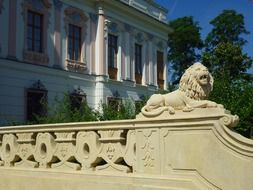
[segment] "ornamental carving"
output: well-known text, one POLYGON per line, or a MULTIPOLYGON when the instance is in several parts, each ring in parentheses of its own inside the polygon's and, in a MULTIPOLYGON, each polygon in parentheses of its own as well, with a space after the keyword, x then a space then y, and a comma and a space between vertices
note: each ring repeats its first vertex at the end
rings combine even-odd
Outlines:
POLYGON ((40 132, 27 132, 21 133, 0 135, 0 166, 3 165, 8 167, 31 168, 40 168, 49 169, 51 168, 61 170, 75 170, 102 171, 131 172, 136 171, 136 143, 135 130, 110 130, 78 131, 80 132, 72 131, 40 132))
POLYGON ((2 158, 4 161, 4 165, 7 166, 14 166, 14 163, 18 161, 19 161, 18 152, 17 152, 19 144, 17 142, 17 137, 13 134, 6 134, 3 136, 2 145, 2 158))
POLYGON ((55 153, 56 148, 56 144, 55 139, 53 135, 49 133, 39 133, 36 138, 36 143, 34 153, 35 161, 36 159, 39 163, 39 167, 43 168, 47 168, 51 167, 51 164, 55 162, 57 159, 55 153))
POLYGON ((144 154, 142 158, 144 167, 154 167, 154 160, 155 160, 154 156, 154 152, 155 148, 152 144, 151 138, 152 132, 152 130, 151 130, 147 133, 143 133, 145 141, 144 139, 143 147, 142 145, 141 148, 144 152, 144 154))

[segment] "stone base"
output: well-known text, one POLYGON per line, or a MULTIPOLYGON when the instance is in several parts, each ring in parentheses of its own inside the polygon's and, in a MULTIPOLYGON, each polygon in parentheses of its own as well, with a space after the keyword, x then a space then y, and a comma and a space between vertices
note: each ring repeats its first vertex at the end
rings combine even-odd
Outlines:
POLYGON ((184 189, 193 190, 197 190, 218 189, 213 186, 200 177, 195 174, 182 176, 179 179, 179 176, 163 177, 165 176, 153 176, 131 175, 133 176, 118 174, 119 175, 106 174, 106 173, 98 175, 99 174, 85 174, 81 172, 72 172, 47 171, 43 171, 21 170, 23 169, 17 170, 9 169, 5 168, 1 168, 0 171, 0 190, 30 190, 34 189, 39 190, 180 190, 184 189))

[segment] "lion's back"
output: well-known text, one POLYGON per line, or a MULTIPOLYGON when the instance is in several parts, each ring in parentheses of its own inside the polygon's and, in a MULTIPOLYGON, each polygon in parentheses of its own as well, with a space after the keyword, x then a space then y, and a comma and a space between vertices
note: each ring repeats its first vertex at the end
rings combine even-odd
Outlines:
POLYGON ((166 106, 170 106, 176 108, 180 108, 185 106, 184 98, 182 93, 178 90, 176 90, 172 92, 165 95, 165 104, 166 106))

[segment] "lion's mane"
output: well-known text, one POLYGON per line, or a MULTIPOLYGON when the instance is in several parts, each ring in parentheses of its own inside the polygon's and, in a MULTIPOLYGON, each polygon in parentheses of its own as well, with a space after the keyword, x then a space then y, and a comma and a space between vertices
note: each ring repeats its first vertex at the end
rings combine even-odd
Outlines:
POLYGON ((212 90, 213 86, 213 78, 205 66, 200 63, 195 63, 187 69, 183 75, 180 80, 179 86, 179 90, 185 93, 186 96, 192 99, 197 100, 203 100, 207 99, 209 95, 212 90), (200 85, 198 80, 198 76, 200 73, 204 73, 208 74, 209 82, 207 85, 200 85))

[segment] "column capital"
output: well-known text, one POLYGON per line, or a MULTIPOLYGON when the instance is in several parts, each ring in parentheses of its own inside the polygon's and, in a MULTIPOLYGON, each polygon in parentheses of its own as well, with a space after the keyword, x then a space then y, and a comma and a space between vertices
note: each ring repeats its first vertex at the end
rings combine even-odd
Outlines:
POLYGON ((130 25, 126 23, 124 23, 124 30, 129 33, 133 33, 133 27, 130 25))
POLYGON ((61 10, 63 3, 59 0, 53 0, 55 10, 56 9, 57 10, 61 10))
POLYGON ((96 8, 98 12, 98 15, 104 15, 104 10, 103 3, 101 1, 97 1, 96 8))

